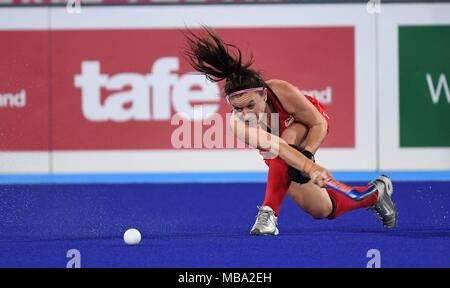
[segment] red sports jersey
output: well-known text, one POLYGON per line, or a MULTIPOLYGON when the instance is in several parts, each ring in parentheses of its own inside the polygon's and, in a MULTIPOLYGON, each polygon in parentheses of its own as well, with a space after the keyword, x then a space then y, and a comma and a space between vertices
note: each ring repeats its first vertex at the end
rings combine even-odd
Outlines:
MULTIPOLYGON (((277 96, 271 88, 267 84, 264 86, 268 89, 267 98, 267 102, 276 110, 273 112, 278 113, 279 121, 279 131, 267 131, 273 134, 277 134, 280 138, 285 129, 291 125, 295 120, 293 115, 285 110, 281 102, 277 96)), ((328 132, 330 127, 330 118, 323 105, 316 99, 311 96, 305 95, 305 96, 318 110, 326 120, 328 124, 328 132)), ((263 156, 268 151, 260 150, 260 152, 263 156)), ((266 159, 267 160, 271 159, 266 159)))
MULTIPOLYGON (((275 113, 278 113, 279 117, 279 136, 281 136, 285 129, 291 125, 295 121, 294 116, 286 111, 283 106, 278 97, 268 85, 264 85, 268 90, 267 98, 267 102, 272 105, 275 109, 275 113)), ((316 99, 311 96, 305 95, 305 96, 318 110, 326 120, 328 124, 328 131, 330 126, 330 118, 323 105, 316 99)))

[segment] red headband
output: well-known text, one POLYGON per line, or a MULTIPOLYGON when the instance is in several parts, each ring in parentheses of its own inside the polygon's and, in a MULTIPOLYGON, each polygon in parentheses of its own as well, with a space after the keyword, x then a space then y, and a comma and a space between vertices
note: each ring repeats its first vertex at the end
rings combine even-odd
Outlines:
POLYGON ((227 102, 230 103, 230 98, 237 95, 247 93, 261 91, 263 91, 264 87, 258 87, 254 88, 250 88, 241 90, 231 93, 227 95, 226 96, 227 102))

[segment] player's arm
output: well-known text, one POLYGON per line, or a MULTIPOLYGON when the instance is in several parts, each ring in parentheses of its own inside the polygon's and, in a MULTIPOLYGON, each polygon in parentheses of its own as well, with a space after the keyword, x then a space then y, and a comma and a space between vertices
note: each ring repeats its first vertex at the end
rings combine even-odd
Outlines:
POLYGON ((325 185, 325 181, 332 178, 328 170, 316 164, 301 153, 286 143, 283 139, 265 131, 258 126, 251 127, 237 117, 235 113, 233 113, 230 119, 230 126, 235 135, 242 141, 254 148, 266 150, 270 151, 272 154, 277 155, 289 165, 310 175, 313 182, 321 187, 325 185))
POLYGON ((302 123, 308 128, 308 132, 305 141, 304 149, 313 153, 314 154, 322 143, 327 133, 327 123, 323 116, 316 108, 302 93, 299 89, 288 82, 281 80, 273 80, 271 83, 271 87, 278 96, 280 97, 287 112, 292 113, 296 121, 302 123))

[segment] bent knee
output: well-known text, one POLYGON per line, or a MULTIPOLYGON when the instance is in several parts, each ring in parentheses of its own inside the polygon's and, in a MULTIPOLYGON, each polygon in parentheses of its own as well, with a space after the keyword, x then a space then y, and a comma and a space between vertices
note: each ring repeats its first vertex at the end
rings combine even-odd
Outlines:
POLYGON ((318 207, 314 207, 314 209, 309 209, 311 210, 307 211, 314 219, 322 219, 326 218, 331 214, 332 210, 332 205, 330 205, 327 203, 328 204, 321 205, 318 207))

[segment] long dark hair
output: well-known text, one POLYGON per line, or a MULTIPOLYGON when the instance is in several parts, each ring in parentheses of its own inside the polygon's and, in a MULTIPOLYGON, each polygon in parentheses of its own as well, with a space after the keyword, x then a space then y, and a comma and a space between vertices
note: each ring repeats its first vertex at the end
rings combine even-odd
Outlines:
POLYGON ((228 44, 223 42, 218 35, 209 28, 204 26, 206 33, 203 37, 195 34, 189 29, 185 35, 188 47, 185 51, 188 60, 192 67, 199 72, 203 73, 210 80, 214 82, 226 80, 224 88, 226 95, 243 89, 261 87, 264 85, 264 81, 259 73, 250 68, 253 62, 253 57, 246 63, 242 63, 242 54, 239 48, 234 45, 228 44), (234 50, 234 55, 229 51, 234 50))

